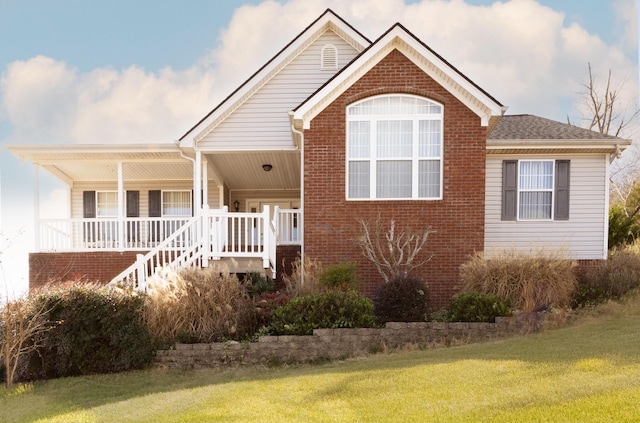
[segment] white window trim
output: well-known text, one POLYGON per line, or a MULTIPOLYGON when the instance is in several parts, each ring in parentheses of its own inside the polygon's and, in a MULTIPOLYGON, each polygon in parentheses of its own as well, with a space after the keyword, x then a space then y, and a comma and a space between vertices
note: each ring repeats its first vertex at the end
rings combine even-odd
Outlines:
MULTIPOLYGON (((401 93, 394 93, 368 97, 348 105, 346 115, 345 162, 345 197, 347 201, 437 201, 443 199, 444 148, 444 105, 431 99, 425 97, 401 93), (413 133, 414 139, 412 144, 413 152, 412 157, 406 159, 395 157, 391 158, 385 157, 377 157, 376 144, 370 144, 370 157, 366 159, 349 159, 349 121, 365 121, 376 122, 381 120, 390 121, 412 120, 413 124, 413 133), (384 160, 401 161, 412 161, 412 197, 376 198, 377 166, 370 166, 370 196, 366 198, 349 198, 349 162, 365 162, 373 163, 384 160), (394 96, 413 97, 439 105, 443 112, 423 115, 412 114, 402 115, 398 114, 384 115, 349 116, 348 109, 360 103, 379 97, 392 97, 394 96), (416 139, 420 120, 436 120, 440 121, 441 144, 439 157, 418 157, 419 145, 416 139), (439 192, 439 197, 418 197, 419 188, 418 183, 419 161, 440 161, 439 192)), ((376 140, 377 132, 377 125, 370 125, 371 132, 370 140, 376 140)))
POLYGON ((161 196, 160 200, 161 202, 160 206, 161 212, 162 217, 178 218, 183 217, 192 217, 193 199, 193 194, 191 190, 184 190, 174 189, 172 190, 161 190, 161 196), (176 193, 174 192, 189 193, 189 213, 187 214, 174 215, 170 214, 169 215, 165 214, 164 197, 165 193, 176 193))
POLYGON ((555 205, 556 197, 555 193, 556 175, 556 168, 555 159, 518 159, 517 178, 517 192, 516 199, 517 221, 528 222, 547 222, 555 220, 555 205), (552 162, 552 185, 551 189, 521 189, 520 185, 521 167, 521 163, 525 162, 552 162), (538 219, 527 219, 521 218, 520 207, 520 196, 521 192, 551 192, 551 205, 550 218, 538 219))

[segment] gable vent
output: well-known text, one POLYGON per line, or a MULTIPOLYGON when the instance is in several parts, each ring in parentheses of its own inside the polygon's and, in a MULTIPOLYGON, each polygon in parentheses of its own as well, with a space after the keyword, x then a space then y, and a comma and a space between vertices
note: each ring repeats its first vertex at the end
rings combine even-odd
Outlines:
POLYGON ((321 53, 321 70, 338 70, 338 51, 336 47, 331 44, 327 44, 322 48, 321 53))

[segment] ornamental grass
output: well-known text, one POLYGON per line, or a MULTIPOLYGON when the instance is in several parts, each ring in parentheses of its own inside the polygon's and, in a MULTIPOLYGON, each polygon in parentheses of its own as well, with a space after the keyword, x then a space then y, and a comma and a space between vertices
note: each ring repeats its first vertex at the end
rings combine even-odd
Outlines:
POLYGON ((577 285, 577 279, 574 271, 575 263, 568 258, 566 251, 559 249, 542 249, 526 253, 512 249, 493 254, 489 260, 481 253, 477 253, 468 261, 461 266, 462 292, 477 292, 485 294, 492 294, 511 303, 513 308, 520 311, 528 312, 539 311, 554 307, 564 308, 569 306, 577 285))

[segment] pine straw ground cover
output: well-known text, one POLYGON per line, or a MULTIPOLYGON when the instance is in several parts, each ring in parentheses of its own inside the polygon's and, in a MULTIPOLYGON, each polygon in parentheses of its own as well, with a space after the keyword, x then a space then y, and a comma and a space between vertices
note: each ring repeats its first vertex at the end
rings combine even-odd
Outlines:
POLYGON ((608 303, 582 316, 573 326, 543 333, 481 344, 384 354, 362 359, 313 365, 273 367, 246 367, 222 370, 182 371, 150 370, 111 375, 59 379, 20 386, 10 391, 0 388, 0 422, 190 422, 213 421, 236 422, 399 422, 610 422, 638 422, 640 410, 640 295, 623 305, 608 303))

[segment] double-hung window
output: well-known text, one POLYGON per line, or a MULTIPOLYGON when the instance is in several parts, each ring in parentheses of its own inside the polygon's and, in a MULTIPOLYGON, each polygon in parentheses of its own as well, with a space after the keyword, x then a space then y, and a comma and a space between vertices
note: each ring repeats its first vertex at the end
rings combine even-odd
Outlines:
POLYGON ((96 191, 96 217, 118 217, 118 193, 115 191, 96 191))
POLYGON ((394 94, 372 97, 353 104, 347 107, 347 168, 346 195, 348 200, 373 199, 381 200, 400 199, 442 199, 443 105, 420 97, 401 94, 394 94))
POLYGON ((502 220, 569 220, 569 184, 570 160, 555 160, 543 159, 541 160, 506 160, 503 163, 502 220))
POLYGON ((191 191, 162 191, 162 216, 168 217, 187 216, 191 216, 191 191))

